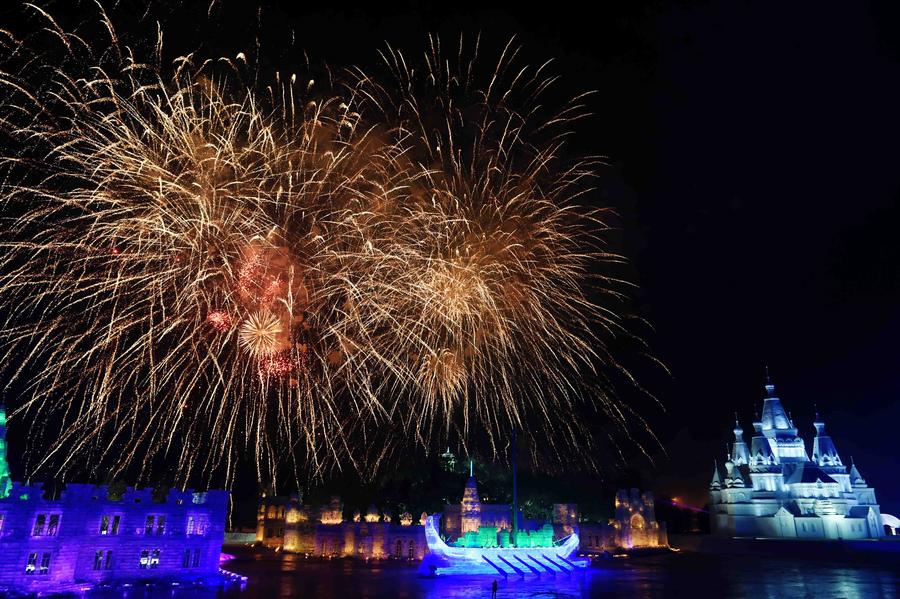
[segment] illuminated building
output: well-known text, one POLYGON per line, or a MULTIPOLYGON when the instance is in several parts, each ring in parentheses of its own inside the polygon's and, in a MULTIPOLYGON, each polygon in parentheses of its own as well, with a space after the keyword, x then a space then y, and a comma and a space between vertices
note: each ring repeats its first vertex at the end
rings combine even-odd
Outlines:
POLYGON ((607 523, 583 523, 579 524, 580 549, 582 553, 591 554, 623 548, 627 549, 640 548, 665 547, 669 544, 665 523, 656 521, 653 493, 647 492, 642 493, 637 489, 626 490, 622 489, 617 492, 615 502, 615 517, 607 523))
POLYGON ((817 414, 813 424, 815 435, 812 446, 812 459, 808 456, 804 442, 770 382, 765 385, 766 393, 761 418, 753 423, 754 433, 748 450, 739 422, 735 423, 733 444, 723 471, 716 465, 710 485, 710 518, 713 533, 726 536, 737 536, 842 539, 875 538, 884 536, 880 508, 876 501, 874 489, 868 485, 854 463, 847 470, 831 437, 825 433, 825 423, 817 414))
POLYGON ((58 494, 48 490, 49 498, 41 487, 9 481, 5 452, 5 411, 0 404, 0 596, 3 589, 41 593, 50 593, 80 589, 99 583, 112 583, 151 579, 176 581, 203 580, 217 576, 229 496, 227 491, 196 492, 171 490, 162 497, 149 489, 118 488, 85 484, 68 484, 58 494))
POLYGON ((398 523, 392 520, 390 513, 381 514, 373 504, 363 516, 357 512, 352 521, 344 521, 342 504, 339 497, 333 497, 328 504, 318 507, 301 504, 298 494, 287 497, 264 494, 260 499, 257 517, 257 530, 256 541, 265 546, 295 553, 302 553, 326 557, 354 557, 362 559, 422 559, 426 549, 423 527, 413 523, 412 515, 406 512, 400 515, 398 523))

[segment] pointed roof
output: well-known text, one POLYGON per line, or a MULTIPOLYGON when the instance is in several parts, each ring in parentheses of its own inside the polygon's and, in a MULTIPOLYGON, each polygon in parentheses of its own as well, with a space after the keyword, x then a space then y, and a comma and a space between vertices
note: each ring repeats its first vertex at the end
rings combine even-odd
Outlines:
POLYGON ((715 461, 714 472, 710 485, 710 488, 715 489, 721 489, 721 481, 719 469, 715 461))
POLYGON ((732 472, 732 486, 739 487, 745 487, 745 482, 743 476, 740 471, 739 467, 736 464, 732 472))
POLYGON ((761 418, 762 430, 765 435, 769 437, 781 436, 796 437, 798 430, 794 427, 788 414, 781 403, 780 398, 775 395, 775 386, 769 380, 765 386, 766 394, 761 418))
POLYGON ((817 410, 815 420, 813 424, 816 431, 816 436, 813 442, 813 460, 821 466, 829 468, 840 468, 843 473, 845 470, 833 441, 830 436, 825 433, 825 422, 820 418, 817 410))
POLYGON ((865 486, 866 482, 858 470, 854 463, 852 463, 849 475, 849 479, 852 486, 865 486))

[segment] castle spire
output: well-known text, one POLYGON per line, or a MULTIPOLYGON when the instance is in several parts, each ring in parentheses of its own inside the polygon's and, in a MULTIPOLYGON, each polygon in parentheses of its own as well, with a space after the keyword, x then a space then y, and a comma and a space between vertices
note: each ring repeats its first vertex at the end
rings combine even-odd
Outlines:
POLYGON ((720 474, 716 460, 714 463, 714 473, 710 484, 710 488, 717 490, 721 488, 721 479, 720 474))
POLYGON ((819 466, 824 468, 828 472, 847 472, 837 451, 834 443, 830 436, 826 434, 824 421, 819 416, 818 410, 816 410, 816 417, 813 423, 816 433, 813 443, 813 459, 819 466))
POLYGON ((747 445, 743 437, 743 430, 740 425, 737 412, 735 412, 735 427, 733 430, 735 437, 731 452, 731 458, 737 466, 749 464, 749 453, 747 445))
POLYGON ((780 400, 775 393, 775 386, 772 382, 767 369, 766 370, 766 382, 765 387, 766 395, 761 417, 762 430, 767 437, 785 437, 794 438, 797 434, 797 430, 794 426, 788 414, 782 405, 780 400))

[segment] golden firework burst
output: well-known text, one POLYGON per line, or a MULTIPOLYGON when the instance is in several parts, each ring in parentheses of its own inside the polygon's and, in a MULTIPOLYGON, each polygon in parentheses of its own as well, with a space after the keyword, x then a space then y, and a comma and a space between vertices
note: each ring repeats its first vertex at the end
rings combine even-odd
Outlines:
POLYGON ((266 357, 276 353, 279 349, 281 336, 284 330, 280 320, 273 314, 266 311, 253 313, 242 323, 239 337, 242 347, 252 356, 259 358, 266 357))

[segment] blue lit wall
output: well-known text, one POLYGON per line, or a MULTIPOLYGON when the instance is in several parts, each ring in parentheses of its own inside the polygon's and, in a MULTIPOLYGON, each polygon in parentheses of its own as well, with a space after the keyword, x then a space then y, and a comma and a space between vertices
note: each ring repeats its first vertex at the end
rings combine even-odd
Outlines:
POLYGON ((201 493, 170 491, 164 502, 154 502, 151 489, 135 490, 129 487, 117 501, 108 497, 106 487, 78 484, 69 484, 57 500, 44 500, 40 487, 15 483, 8 497, 0 500, 0 595, 4 587, 39 591, 54 591, 93 583, 142 579, 201 579, 217 574, 227 512, 229 492, 223 491, 201 493))

